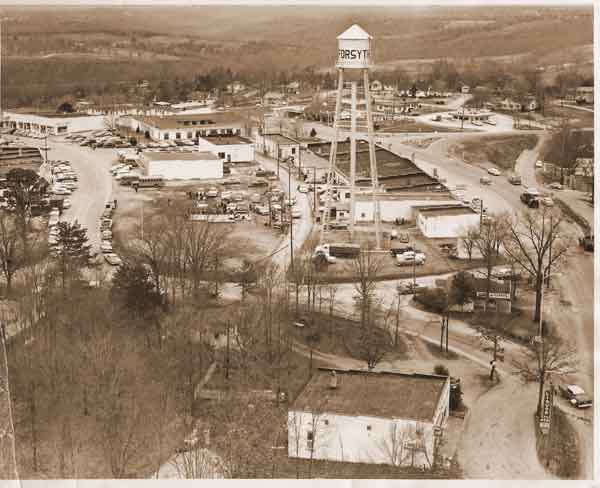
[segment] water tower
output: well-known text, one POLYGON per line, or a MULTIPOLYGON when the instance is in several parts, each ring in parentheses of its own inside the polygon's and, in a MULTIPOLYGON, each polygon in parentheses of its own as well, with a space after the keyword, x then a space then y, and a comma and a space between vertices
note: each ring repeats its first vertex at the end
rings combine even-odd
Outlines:
POLYGON ((379 201, 376 196, 378 189, 378 180, 373 129, 369 73, 372 62, 372 36, 365 31, 355 24, 337 37, 338 41, 337 62, 338 79, 334 123, 334 137, 331 143, 328 177, 328 189, 321 233, 322 243, 327 221, 330 216, 331 199, 333 194, 333 181, 335 170, 340 129, 350 130, 350 235, 354 237, 355 220, 356 165, 356 144, 360 134, 366 131, 368 140, 371 183, 373 200, 373 212, 376 231, 376 246, 379 250, 381 246, 379 201), (350 84, 350 127, 342 119, 341 115, 344 99, 345 83, 350 84), (363 97, 362 102, 365 106, 366 117, 359 122, 357 109, 359 85, 361 85, 363 97))

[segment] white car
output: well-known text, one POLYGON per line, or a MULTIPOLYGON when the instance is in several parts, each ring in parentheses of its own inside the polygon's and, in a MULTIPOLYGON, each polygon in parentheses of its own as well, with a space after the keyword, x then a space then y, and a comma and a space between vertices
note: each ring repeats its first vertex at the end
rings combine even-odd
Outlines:
POLYGON ((301 210, 293 209, 291 213, 292 218, 295 219, 300 219, 302 216, 301 210))
POLYGON ((108 240, 112 239, 113 235, 112 236, 112 231, 108 230, 104 230, 101 232, 101 236, 103 240, 108 240))
POLYGON ((535 164, 535 167, 538 168, 542 168, 543 166, 543 162, 541 160, 537 160, 535 164))
POLYGON ((71 203, 70 199, 66 198, 65 198, 62 203, 63 209, 67 209, 71 207, 71 203))
POLYGON ((500 176, 501 174, 501 172, 496 168, 490 168, 487 170, 490 175, 496 176, 500 176))
POLYGON ((545 206, 550 207, 554 206, 554 203, 552 198, 550 197, 544 197, 542 198, 541 199, 541 203, 545 206))
POLYGON ((299 193, 308 193, 309 189, 308 186, 304 185, 299 185, 297 189, 299 193))
POLYGON ((63 187, 68 189, 70 190, 74 190, 78 188, 78 186, 76 182, 72 181, 64 181, 66 182, 62 183, 63 187))
POLYGON ((56 186, 52 189, 52 193, 55 195, 69 195, 71 194, 71 190, 67 189, 69 188, 61 187, 56 187, 56 186))
POLYGON ((419 265, 423 265, 425 262, 425 255, 422 253, 417 253, 411 251, 396 255, 396 265, 398 266, 419 265))

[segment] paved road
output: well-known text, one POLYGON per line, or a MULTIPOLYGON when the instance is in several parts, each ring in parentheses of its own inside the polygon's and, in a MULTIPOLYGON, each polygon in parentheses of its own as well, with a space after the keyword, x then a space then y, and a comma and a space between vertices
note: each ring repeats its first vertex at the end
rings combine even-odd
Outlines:
MULTIPOLYGON (((285 192, 289 191, 288 182, 291 183, 291 195, 297 198, 296 208, 302 212, 302 218, 294 220, 293 229, 293 243, 294 253, 301 247, 310 234, 313 223, 313 219, 310 199, 307 194, 298 192, 297 188, 300 183, 297 177, 297 168, 292 167, 290 177, 288 181, 288 171, 286 165, 280 163, 279 168, 280 181, 285 192)), ((287 247, 283 250, 273 256, 273 262, 284 268, 290 261, 289 234, 283 236, 279 244, 275 250, 280 248, 287 243, 287 247)), ((264 168, 277 171, 277 161, 257 154, 256 159, 264 168)))

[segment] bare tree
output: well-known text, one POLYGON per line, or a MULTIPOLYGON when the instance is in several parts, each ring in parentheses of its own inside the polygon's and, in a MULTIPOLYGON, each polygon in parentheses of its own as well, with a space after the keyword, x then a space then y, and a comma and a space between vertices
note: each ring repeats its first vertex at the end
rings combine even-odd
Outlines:
POLYGON ((519 375, 526 381, 537 381, 539 385, 537 408, 537 412, 538 418, 541 414, 543 393, 546 380, 551 376, 558 377, 576 372, 577 362, 577 352, 575 347, 568 343, 564 343, 560 338, 553 334, 548 334, 548 336, 535 343, 531 344, 527 350, 523 359, 513 361, 519 375))
POLYGON ((473 260, 472 259, 473 252, 475 249, 475 244, 479 236, 479 226, 475 227, 471 227, 466 229, 463 233, 460 238, 461 242, 465 249, 467 253, 469 261, 473 260))
POLYGON ((402 429, 400 422, 394 422, 389 424, 388 434, 377 442, 382 453, 390 464, 394 466, 401 466, 405 454, 404 449, 405 444, 408 439, 406 431, 402 429))
POLYGON ((179 478, 184 479, 193 479, 222 478, 227 469, 217 454, 204 447, 197 445, 191 449, 177 454, 171 462, 177 472, 179 478))
POLYGON ((23 248, 20 244, 22 243, 18 230, 15 218, 7 212, 0 210, 0 266, 7 283, 7 294, 10 295, 12 288, 12 283, 14 275, 23 262, 24 258, 23 248))
POLYGON ((355 297, 356 305, 360 312, 360 323, 363 328, 370 326, 371 320, 371 310, 373 306, 376 293, 378 275, 382 265, 382 259, 377 255, 369 251, 361 252, 353 261, 353 280, 356 293, 355 297))
POLYGON ((544 280, 550 269, 562 259, 572 243, 572 239, 561 231, 562 223, 562 217, 555 214, 545 207, 535 212, 529 211, 524 214, 523 218, 512 222, 508 230, 504 245, 505 251, 512 260, 526 270, 533 279, 536 293, 535 311, 533 321, 539 321, 542 292, 544 280))
POLYGON ((474 241, 474 245, 483 258, 485 267, 484 276, 486 283, 486 304, 489 299, 489 295, 491 291, 491 284, 494 266, 500 261, 500 248, 505 237, 504 226, 500 217, 498 217, 482 224, 479 233, 474 241))

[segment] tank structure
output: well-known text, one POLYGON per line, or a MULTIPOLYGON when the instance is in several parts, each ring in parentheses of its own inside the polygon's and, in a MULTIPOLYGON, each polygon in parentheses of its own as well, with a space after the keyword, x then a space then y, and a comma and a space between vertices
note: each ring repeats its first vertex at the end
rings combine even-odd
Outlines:
POLYGON ((342 123, 341 113, 344 95, 347 91, 347 84, 350 89, 350 184, 350 234, 353 239, 356 219, 355 212, 356 178, 356 151, 357 141, 366 131, 369 148, 369 163, 373 200, 376 237, 376 248, 381 249, 380 216, 379 202, 376 197, 379 185, 375 149, 369 74, 372 64, 372 36, 355 24, 337 37, 338 45, 336 66, 337 70, 337 88, 334 121, 333 120, 334 134, 330 150, 327 188, 325 209, 323 214, 320 240, 322 244, 330 213, 333 194, 338 142, 341 130, 348 130, 347 124, 342 123), (359 84, 364 98, 360 101, 365 105, 365 117, 359 121, 357 106, 359 102, 359 84))

